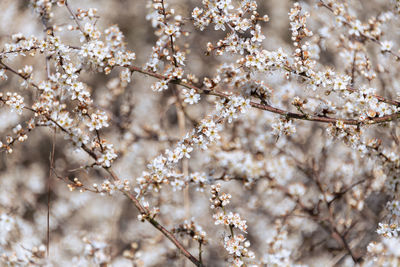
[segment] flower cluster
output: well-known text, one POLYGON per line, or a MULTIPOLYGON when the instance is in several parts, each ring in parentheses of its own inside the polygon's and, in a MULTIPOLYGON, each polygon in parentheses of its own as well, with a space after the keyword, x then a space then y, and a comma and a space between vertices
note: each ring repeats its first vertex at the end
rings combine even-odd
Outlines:
POLYGON ((219 111, 220 114, 223 118, 227 118, 229 123, 231 123, 234 119, 238 118, 238 113, 246 113, 250 106, 250 100, 239 96, 231 96, 228 101, 224 100, 221 102, 217 102, 216 110, 219 111))
POLYGON ((206 232, 202 229, 202 227, 196 224, 193 218, 192 220, 188 221, 184 221, 184 223, 177 226, 173 229, 173 233, 190 236, 192 239, 200 243, 201 244, 207 244, 207 236, 206 232))
POLYGON ((195 22, 194 25, 203 31, 209 24, 214 24, 214 29, 225 31, 227 28, 231 30, 231 33, 227 35, 224 39, 217 42, 216 46, 213 46, 210 42, 208 45, 208 52, 215 50, 217 55, 221 55, 227 52, 239 53, 243 55, 245 51, 253 52, 257 49, 265 38, 265 37, 261 31, 261 26, 257 24, 260 21, 267 21, 269 20, 268 16, 261 17, 257 11, 257 3, 254 1, 247 1, 239 3, 236 7, 231 0, 225 0, 221 1, 203 1, 204 7, 200 8, 196 7, 192 12, 192 16, 195 22), (251 37, 245 39, 243 36, 245 32, 249 33, 251 37))
POLYGON ((110 125, 106 122, 108 121, 108 117, 105 113, 105 112, 98 111, 95 113, 90 114, 90 120, 87 124, 89 131, 98 130, 99 130, 105 127, 107 127, 110 125))
POLYGON ((5 95, 2 93, 0 94, 0 98, 2 102, 11 107, 11 110, 14 111, 19 114, 22 114, 22 112, 25 106, 24 103, 24 98, 20 95, 16 93, 7 92, 5 95))
POLYGON ((190 90, 190 91, 186 89, 183 89, 182 92, 184 95, 184 102, 189 103, 191 105, 199 102, 200 98, 200 94, 197 94, 195 90, 193 89, 190 90))
MULTIPOLYGON (((221 212, 218 213, 213 215, 214 220, 215 218, 215 223, 216 225, 221 224, 228 226, 230 226, 230 225, 236 228, 237 228, 243 232, 248 233, 246 232, 247 228, 246 222, 245 220, 241 220, 240 215, 237 213, 233 214, 231 211, 229 214, 224 214, 221 212)), ((225 205, 220 204, 223 206, 225 205)))
POLYGON ((94 68, 98 68, 107 74, 110 73, 113 68, 117 66, 127 67, 131 65, 132 61, 136 59, 135 53, 126 50, 123 40, 124 36, 123 35, 117 26, 112 26, 104 31, 105 40, 100 40, 102 33, 95 27, 95 21, 91 21, 86 23, 82 32, 84 36, 88 37, 90 41, 83 44, 79 52, 79 54, 82 58, 84 60, 94 68))
POLYGON ((247 234, 247 225, 245 220, 242 220, 239 214, 230 212, 226 215, 225 207, 229 202, 231 195, 221 192, 221 188, 220 184, 216 184, 211 186, 211 193, 212 195, 210 200, 211 204, 211 208, 215 210, 221 210, 216 213, 213 216, 216 225, 222 224, 230 228, 230 235, 225 235, 224 240, 224 246, 228 253, 232 255, 231 263, 235 266, 245 266, 244 258, 248 258, 251 259, 255 257, 254 252, 247 250, 251 243, 241 234, 234 234, 234 227, 247 234))
POLYGON ((379 223, 377 231, 378 234, 383 236, 386 237, 397 237, 400 230, 399 226, 396 224, 391 224, 379 223))
MULTIPOLYGON (((112 162, 117 158, 117 154, 116 154, 112 144, 104 143, 106 142, 101 142, 99 145, 101 149, 101 155, 97 158, 97 162, 98 164, 103 166, 104 167, 110 167, 112 162)), ((95 146, 98 146, 97 142, 96 144, 95 142, 95 146)))
POLYGON ((129 191, 130 189, 130 184, 128 180, 118 181, 114 181, 116 182, 112 183, 108 180, 105 180, 102 184, 98 185, 99 184, 93 184, 93 188, 98 192, 102 194, 107 194, 111 195, 115 192, 121 190, 129 191))
POLYGON ((279 118, 281 119, 278 119, 271 125, 273 129, 273 134, 279 136, 283 134, 284 135, 290 135, 296 133, 296 129, 291 120, 288 120, 284 118, 279 118))

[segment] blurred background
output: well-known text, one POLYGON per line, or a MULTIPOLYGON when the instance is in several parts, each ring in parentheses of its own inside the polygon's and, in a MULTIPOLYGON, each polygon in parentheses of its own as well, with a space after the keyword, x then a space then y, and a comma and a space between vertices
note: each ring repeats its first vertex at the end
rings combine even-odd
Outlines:
MULTIPOLYGON (((312 216, 329 217, 344 235, 357 257, 365 257, 368 243, 378 238, 375 231, 389 196, 383 192, 385 176, 376 159, 364 157, 341 142, 329 139, 325 125, 311 122, 296 122, 297 131, 294 135, 277 138, 271 134, 271 125, 276 115, 253 109, 244 116, 225 127, 220 144, 211 146, 208 151, 195 151, 188 164, 189 172, 205 172, 211 184, 226 173, 233 179, 229 181, 220 180, 222 191, 233 195, 227 210, 239 213, 248 223, 248 237, 260 266, 274 266, 270 257, 278 258, 276 266, 292 266, 299 264, 314 266, 354 266, 354 263, 338 237, 324 221, 313 220, 312 216), (275 188, 277 184, 286 188, 296 185, 305 190, 302 202, 311 209, 308 214, 299 207, 299 203, 275 188), (331 197, 349 187, 330 207, 325 208, 318 183, 322 183, 323 190, 331 197)), ((5 259, 18 258, 17 266, 37 265, 62 266, 191 266, 190 262, 180 255, 171 242, 149 224, 137 220, 138 211, 126 197, 117 192, 110 196, 88 192, 70 191, 65 182, 52 175, 47 189, 53 136, 51 128, 38 127, 28 135, 28 140, 15 146, 12 154, 0 153, 0 254, 5 259), (48 197, 50 193, 50 255, 47 262, 44 256, 47 232, 48 197)), ((150 161, 166 149, 172 147, 203 118, 213 113, 215 96, 203 96, 199 104, 184 107, 192 120, 186 119, 184 132, 180 128, 175 96, 170 89, 159 94, 150 89, 156 79, 134 72, 131 82, 124 88, 118 87, 119 69, 107 75, 89 69, 82 72, 80 79, 88 85, 96 107, 106 111, 110 118, 109 127, 101 131, 102 136, 112 143, 118 152, 118 157, 112 166, 121 179, 128 179, 133 186, 150 161)), ((209 201, 210 195, 208 186, 202 191, 191 185, 187 191, 173 191, 168 185, 159 191, 146 197, 152 206, 160 207, 159 221, 170 230, 191 218, 207 233, 208 243, 203 249, 203 260, 207 266, 227 266, 228 255, 223 247, 223 236, 228 230, 214 223, 209 201)), ((99 18, 96 25, 101 31, 116 24, 124 34, 127 48, 136 53, 135 66, 145 66, 157 39, 150 21, 145 18, 151 10, 147 0, 69 0, 72 10, 96 8, 99 18)), ((206 77, 213 77, 221 64, 237 60, 238 56, 207 55, 207 42, 217 43, 227 32, 215 31, 212 25, 202 31, 194 28, 190 19, 193 8, 201 5, 201 1, 189 0, 167 0, 168 6, 186 20, 183 29, 191 34, 178 40, 179 46, 187 48, 186 74, 194 74, 200 82, 206 77)), ((347 31, 335 26, 335 16, 328 11, 317 7, 317 1, 302 1, 301 6, 311 14, 307 24, 314 33, 311 42, 315 43, 317 66, 330 67, 338 73, 348 73, 350 69, 340 45, 342 35, 347 36, 347 31)), ((18 33, 43 39, 45 35, 40 19, 33 11, 28 1, 16 0, 0 0, 0 49, 10 42, 12 34, 18 33)), ((287 0, 257 1, 259 14, 269 16, 270 22, 260 24, 266 37, 263 44, 265 49, 276 50, 280 47, 288 54, 294 53, 290 36, 288 13, 294 2, 287 0)), ((55 136, 55 169, 60 176, 72 180, 76 177, 85 184, 101 183, 109 176, 99 169, 80 168, 92 162, 83 151, 75 149, 60 133, 55 136)), ((309 106, 316 105, 312 99, 325 98, 324 92, 309 92, 297 77, 287 78, 282 70, 259 76, 275 91, 270 101, 275 106, 295 111, 290 103, 294 96, 309 98, 309 106)), ((381 55, 373 44, 366 44, 364 50, 380 77, 370 82, 361 77, 356 81, 375 88, 383 96, 397 98, 397 77, 398 63, 389 57, 381 55)), ((388 1, 348 1, 350 12, 364 23, 372 16, 388 12, 396 13, 394 5, 388 1)), ((9 58, 3 61, 17 70, 28 64, 33 66, 34 80, 38 82, 46 78, 45 56, 38 54, 33 56, 9 58)), ((0 138, 4 141, 16 125, 26 123, 32 115, 24 112, 20 117, 4 106, 0 111, 0 138)), ((400 131, 396 122, 384 127, 371 127, 365 134, 372 138, 381 138, 388 149, 397 150, 394 137, 400 131)), ((0 82, 0 92, 17 92, 24 96, 27 105, 31 105, 35 96, 33 90, 19 86, 22 80, 10 73, 7 80, 0 82)), ((72 22, 66 8, 54 6, 51 23, 65 29, 72 22)), ((399 21, 396 17, 383 27, 389 40, 397 41, 399 21)), ((80 46, 78 32, 60 31, 62 42, 74 46, 80 46)), ((197 244, 186 236, 176 236, 196 257, 198 252, 197 244)), ((240 89, 230 88, 229 91, 240 92, 240 89)), ((339 101, 332 96, 329 101, 339 101)))

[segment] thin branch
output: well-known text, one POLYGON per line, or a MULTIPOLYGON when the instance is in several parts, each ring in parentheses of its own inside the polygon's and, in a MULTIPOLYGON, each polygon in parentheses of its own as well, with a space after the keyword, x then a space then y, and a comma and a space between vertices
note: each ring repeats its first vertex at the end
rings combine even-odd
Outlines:
MULTIPOLYGON (((170 45, 172 54, 173 62, 175 67, 178 67, 177 61, 175 57, 175 53, 173 37, 174 36, 170 35, 170 45)), ((162 13, 164 17, 164 24, 167 25, 167 16, 164 4, 164 0, 161 0, 162 13)))
POLYGON ((68 0, 65 0, 65 5, 68 11, 73 18, 73 19, 77 25, 79 29, 84 36, 86 40, 87 41, 91 40, 90 39, 88 35, 84 32, 83 28, 80 23, 79 20, 76 15, 72 10, 70 6, 69 5, 68 0))
POLYGON ((54 131, 52 141, 52 147, 50 155, 50 162, 49 173, 47 181, 47 232, 46 249, 46 253, 47 257, 49 257, 50 243, 50 201, 51 183, 52 169, 54 168, 55 148, 56 134, 56 130, 54 127, 54 131))
POLYGON ((5 69, 20 77, 26 81, 30 84, 37 89, 39 89, 39 87, 35 84, 32 82, 30 82, 28 81, 29 77, 22 74, 17 71, 3 62, 2 62, 0 58, 0 66, 1 66, 5 69))

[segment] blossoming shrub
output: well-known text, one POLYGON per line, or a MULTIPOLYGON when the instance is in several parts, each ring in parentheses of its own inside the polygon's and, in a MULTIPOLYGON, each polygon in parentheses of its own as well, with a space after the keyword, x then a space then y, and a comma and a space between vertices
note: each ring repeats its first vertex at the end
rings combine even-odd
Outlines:
POLYGON ((398 78, 400 54, 398 44, 399 2, 315 0, 294 3, 290 1, 222 0, 185 1, 170 0, 136 1, 118 1, 30 0, 28 7, 24 1, 4 0, 0 2, 0 43, 1 160, 0 171, 0 258, 2 266, 353 266, 396 266, 400 264, 399 255, 400 209, 398 187, 400 171, 399 140, 400 99, 398 78))

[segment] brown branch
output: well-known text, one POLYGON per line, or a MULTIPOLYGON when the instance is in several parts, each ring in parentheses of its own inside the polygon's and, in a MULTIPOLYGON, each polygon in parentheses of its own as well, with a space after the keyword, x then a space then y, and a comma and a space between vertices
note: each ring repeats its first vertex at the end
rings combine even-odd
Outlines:
POLYGON ((353 56, 353 58, 351 70, 351 78, 350 85, 353 86, 354 86, 355 78, 356 64, 355 66, 357 51, 354 51, 353 56))
MULTIPOLYGON (((348 125, 355 125, 370 124, 383 123, 395 120, 400 118, 400 113, 396 113, 380 117, 372 118, 368 121, 362 121, 353 119, 341 118, 336 118, 304 114, 291 112, 277 108, 271 106, 265 103, 257 103, 253 101, 250 101, 250 105, 255 108, 281 115, 291 119, 296 119, 326 123, 335 123, 340 121, 348 125)), ((200 88, 190 83, 179 80, 171 80, 170 82, 180 85, 189 89, 193 89, 200 93, 208 94, 217 96, 226 99, 230 97, 228 93, 212 90, 200 88)), ((168 80, 168 77, 163 75, 134 66, 130 66, 130 70, 145 74, 161 80, 168 80)), ((387 100, 380 96, 375 96, 380 100, 386 102, 390 102, 395 105, 400 105, 400 103, 391 100, 387 100)), ((348 89, 351 90, 356 90, 352 89, 348 89)))

